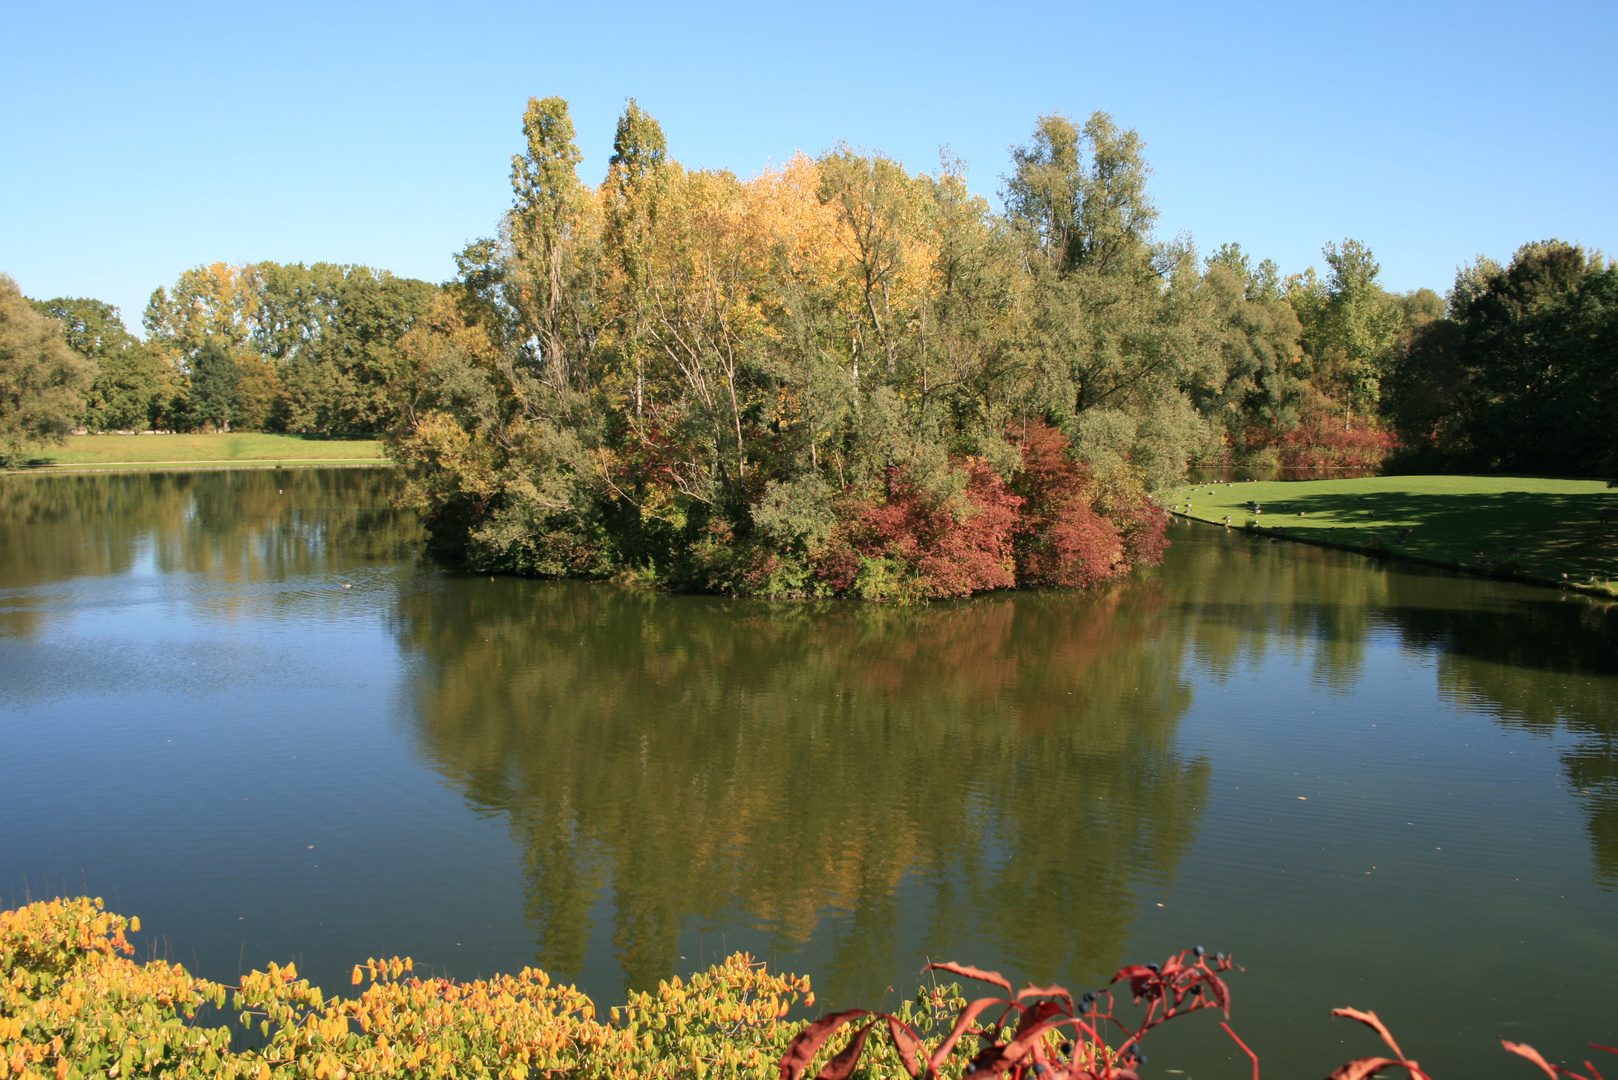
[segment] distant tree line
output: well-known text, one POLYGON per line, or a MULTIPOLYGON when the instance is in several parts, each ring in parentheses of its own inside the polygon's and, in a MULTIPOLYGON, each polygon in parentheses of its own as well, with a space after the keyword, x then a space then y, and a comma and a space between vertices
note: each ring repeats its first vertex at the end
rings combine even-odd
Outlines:
POLYGON ((1526 246, 1506 268, 1483 260, 1462 270, 1447 299, 1428 289, 1389 293, 1371 251, 1352 239, 1324 247, 1324 271, 1290 275, 1228 243, 1204 258, 1184 238, 1159 239, 1141 138, 1098 112, 1083 123, 1049 114, 1013 153, 999 211, 969 190, 960 164, 946 157, 932 174, 845 145, 746 177, 680 166, 656 121, 631 100, 619 121, 605 179, 587 186, 565 101, 531 100, 511 176, 515 200, 494 234, 457 253, 458 278, 442 287, 352 265, 199 266, 151 297, 139 342, 109 306, 89 299, 7 303, 40 321, 13 324, 20 341, 60 337, 55 405, 33 405, 35 438, 69 427, 247 429, 339 434, 386 431, 437 542, 478 566, 535 574, 631 575, 682 587, 742 593, 941 596, 1017 584, 1082 584, 1155 558, 1162 535, 1146 493, 1181 478, 1189 463, 1376 466, 1395 450, 1412 466, 1590 473, 1618 468, 1614 445, 1614 267, 1603 258, 1555 241, 1526 246))
POLYGON ((172 287, 156 289, 144 313, 145 341, 129 332, 115 306, 94 299, 62 298, 26 302, 82 363, 71 393, 53 408, 57 430, 81 428, 93 431, 184 430, 257 430, 345 435, 382 433, 399 421, 398 405, 409 377, 396 350, 399 341, 440 290, 436 285, 358 266, 260 263, 239 267, 218 263, 184 272, 172 287))

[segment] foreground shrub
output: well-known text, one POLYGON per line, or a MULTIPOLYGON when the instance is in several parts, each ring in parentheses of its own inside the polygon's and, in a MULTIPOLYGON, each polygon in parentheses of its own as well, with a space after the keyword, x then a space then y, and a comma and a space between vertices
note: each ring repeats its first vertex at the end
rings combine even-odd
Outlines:
POLYGON ((655 992, 636 994, 602 1021, 587 996, 534 970, 468 982, 415 977, 410 960, 370 961, 354 969, 355 998, 327 997, 288 965, 252 972, 235 988, 194 978, 178 965, 133 962, 126 934, 139 923, 105 911, 99 898, 40 902, 0 914, 0 1078, 118 1078, 134 1076, 346 1079, 373 1076, 524 1078, 535 1074, 589 1077, 705 1077, 711 1074, 768 1077, 791 1039, 784 1017, 795 1003, 813 1004, 807 978, 773 975, 741 953, 691 979, 662 982, 655 992), (228 996, 241 1024, 257 1030, 263 1046, 233 1051, 231 1028, 198 1022, 203 1006, 223 1007, 228 996))
MULTIPOLYGON (((801 1080, 840 1027, 869 1017, 821 1068, 816 1080, 848 1080, 875 1044, 879 1054, 896 1057, 911 1080, 937 1080, 962 1066, 963 1046, 975 1050, 961 1069, 964 1080, 984 1080, 1004 1076, 1014 1080, 1139 1080, 1138 1068, 1147 1062, 1142 1043, 1150 1032, 1170 1020, 1206 1009, 1218 1009, 1229 1020, 1230 992, 1221 976, 1235 965, 1224 953, 1209 959, 1201 946, 1169 957, 1163 964, 1127 965, 1114 976, 1108 988, 1076 997, 1062 985, 1033 986, 1018 992, 1002 974, 950 963, 927 966, 1002 988, 1006 996, 963 1001, 945 1035, 928 1048, 933 1031, 918 1029, 906 1013, 892 1014, 853 1009, 828 1014, 802 1028, 780 1061, 780 1080, 801 1080), (1119 1013, 1112 986, 1126 983, 1133 1005, 1146 1010, 1132 1019, 1119 1013), (878 1041, 867 1044, 874 1031, 878 1041)), ((1375 1013, 1345 1008, 1332 1010, 1334 1016, 1356 1019, 1376 1032, 1395 1057, 1369 1056, 1342 1063, 1326 1080, 1365 1080, 1390 1069, 1402 1069, 1410 1080, 1433 1080, 1416 1060, 1408 1058, 1375 1013)), ((1548 1062, 1531 1046, 1502 1040, 1503 1048, 1530 1061, 1551 1079, 1604 1080, 1594 1064, 1586 1060, 1587 1077, 1548 1062)), ((1253 1080, 1261 1080, 1260 1059, 1225 1021, 1219 1025, 1251 1060, 1253 1080)), ((1618 1054, 1618 1048, 1591 1044, 1592 1048, 1618 1054)))
MULTIPOLYGON (((800 1026, 785 1019, 794 1005, 815 1005, 807 978, 772 974, 740 953, 688 979, 661 981, 655 991, 636 993, 602 1020, 586 995, 535 970, 465 982, 416 976, 409 959, 371 960, 353 969, 357 998, 328 997, 287 965, 249 973, 234 988, 195 978, 178 965, 133 962, 127 935, 139 922, 103 910, 100 899, 74 898, 34 903, 0 914, 0 1078, 29 1080, 136 1077, 347 1080, 364 1077, 550 1077, 802 1079, 818 1061, 817 1080, 848 1080, 857 1070, 870 1080, 1007 1077, 1011 1080, 1133 1080, 1146 1060, 1142 1041, 1161 1023, 1210 1008, 1230 1016, 1229 957, 1192 949, 1155 964, 1125 966, 1105 989, 1076 996, 1060 985, 1015 990, 1000 974, 949 963, 929 968, 998 987, 1004 995, 966 1000, 958 984, 925 987, 891 1014, 848 1008, 800 1026), (203 1009, 224 1007, 228 998, 240 1024, 264 1040, 261 1046, 235 1049, 231 1027, 205 1023, 203 1009), (834 1050, 831 1039, 840 1028, 859 1021, 850 1040, 834 1050), (1112 986, 1129 996, 1136 1012, 1121 1011, 1112 986)), ((1328 1080, 1361 1080, 1396 1067, 1415 1080, 1430 1080, 1373 1013, 1341 1008, 1333 1012, 1376 1030, 1393 1056, 1368 1056, 1341 1065, 1328 1080)), ((1504 1048, 1530 1061, 1549 1077, 1603 1080, 1592 1062, 1579 1074, 1545 1061, 1531 1046, 1506 1042, 1504 1048)), ((1253 1062, 1253 1077, 1259 1078, 1259 1057, 1224 1023, 1220 1024, 1253 1062)))

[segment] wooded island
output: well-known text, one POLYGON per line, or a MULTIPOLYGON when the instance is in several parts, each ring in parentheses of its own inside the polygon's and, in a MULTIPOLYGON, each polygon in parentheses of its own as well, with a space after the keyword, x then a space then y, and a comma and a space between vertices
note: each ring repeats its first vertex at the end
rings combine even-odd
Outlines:
POLYGON ((1159 557, 1164 517, 1148 495, 1180 480, 1189 464, 1377 465, 1389 457, 1429 471, 1496 470, 1594 476, 1618 473, 1618 268, 1598 254, 1555 240, 1525 245, 1505 267, 1482 257, 1459 271, 1450 293, 1383 291, 1372 252, 1351 239, 1324 247, 1326 271, 1286 275, 1228 243, 1204 258, 1186 238, 1158 239, 1142 138, 1098 112, 1081 125, 1059 115, 1042 116, 1004 178, 1001 210, 969 190, 962 165, 946 156, 932 174, 845 146, 743 177, 676 163, 657 122, 630 100, 602 183, 586 185, 565 101, 532 99, 522 120, 526 149, 512 160, 513 203, 493 236, 465 246, 456 280, 439 286, 353 265, 201 266, 153 294, 137 341, 110 305, 82 298, 27 302, 9 279, 0 284, 0 452, 12 463, 69 428, 384 433, 439 547, 480 570, 633 579, 680 589, 759 595, 931 598, 1020 585, 1086 585, 1159 557))

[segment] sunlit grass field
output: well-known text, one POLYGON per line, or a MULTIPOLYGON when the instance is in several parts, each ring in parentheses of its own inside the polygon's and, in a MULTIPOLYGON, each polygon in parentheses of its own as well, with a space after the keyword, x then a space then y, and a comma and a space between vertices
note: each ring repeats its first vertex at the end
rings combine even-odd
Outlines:
POLYGON ((201 467, 249 464, 385 461, 386 456, 380 441, 372 439, 337 439, 261 433, 223 434, 121 435, 93 435, 71 436, 66 446, 43 448, 31 463, 36 466, 73 468, 189 466, 201 467))
POLYGON ((1186 485, 1163 493, 1159 500, 1176 512, 1202 521, 1245 527, 1336 546, 1411 557, 1456 567, 1597 585, 1618 580, 1618 490, 1601 481, 1475 476, 1393 476, 1287 482, 1263 481, 1186 485))

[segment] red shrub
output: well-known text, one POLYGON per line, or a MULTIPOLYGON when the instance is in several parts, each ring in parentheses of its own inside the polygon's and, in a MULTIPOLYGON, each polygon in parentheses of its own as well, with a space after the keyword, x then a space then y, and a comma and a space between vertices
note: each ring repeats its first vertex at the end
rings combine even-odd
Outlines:
POLYGON ((844 505, 845 526, 817 561, 818 575, 839 593, 853 590, 863 560, 885 560, 896 574, 901 593, 914 598, 961 596, 984 590, 1013 587, 1016 583, 1010 542, 1020 501, 987 463, 977 458, 962 463, 969 473, 962 506, 921 491, 901 469, 890 470, 887 499, 882 504, 855 500, 844 505))
POLYGON ((1127 572, 1134 564, 1160 562, 1165 543, 1165 517, 1138 486, 1125 482, 1101 485, 1069 455, 1069 442, 1056 428, 1034 423, 1022 436, 1022 468, 1009 486, 984 459, 971 458, 957 464, 968 472, 968 481, 960 503, 923 492, 902 469, 890 470, 885 501, 850 499, 839 508, 840 525, 832 539, 814 555, 814 574, 836 594, 863 591, 916 599, 966 595, 984 590, 1025 586, 1081 587, 1127 572), (868 577, 878 561, 892 582, 874 582, 868 577))
POLYGON ((1023 499, 1017 546, 1018 579, 1021 584, 1079 588, 1128 570, 1132 564, 1158 562, 1166 545, 1163 514, 1134 486, 1096 484, 1086 468, 1069 456, 1069 441, 1056 428, 1040 423, 1028 426, 1022 441, 1023 466, 1012 486, 1023 499))
POLYGON ((1287 468, 1326 467, 1376 467, 1398 446, 1397 439, 1387 431, 1372 427, 1343 428, 1334 418, 1312 418, 1279 439, 1277 464, 1287 468))

